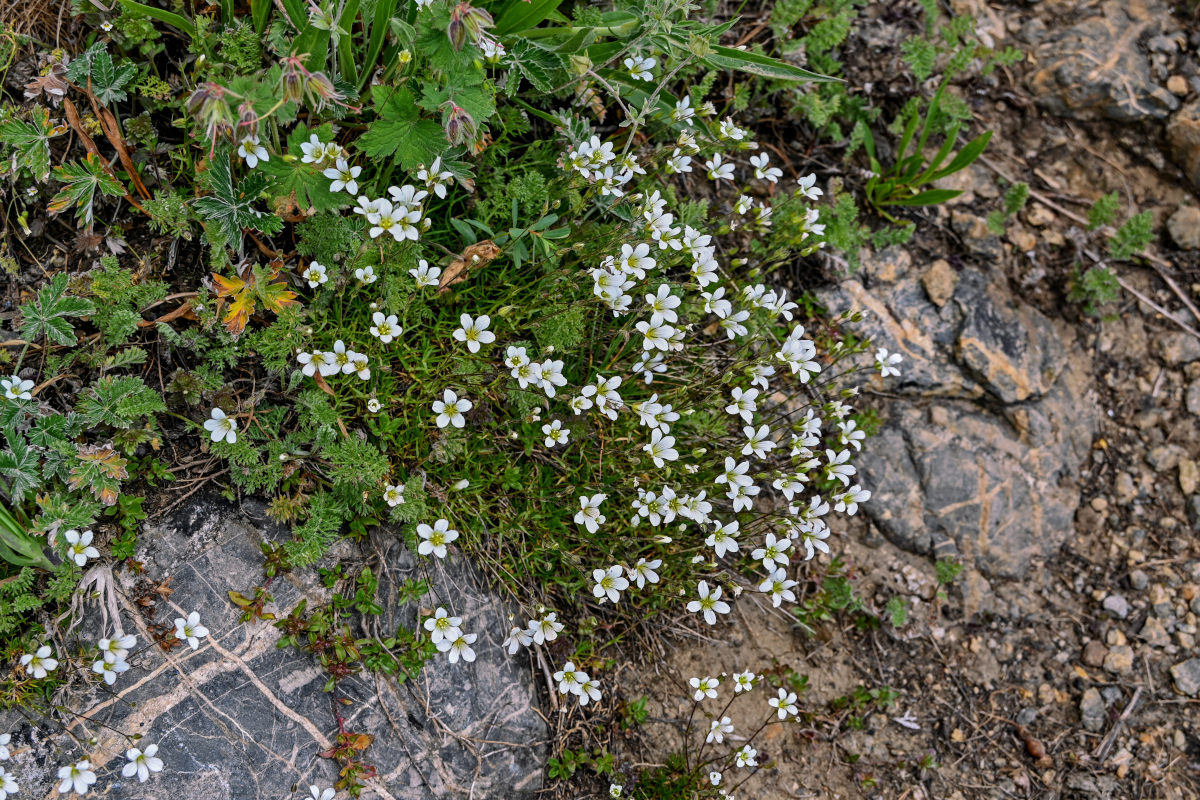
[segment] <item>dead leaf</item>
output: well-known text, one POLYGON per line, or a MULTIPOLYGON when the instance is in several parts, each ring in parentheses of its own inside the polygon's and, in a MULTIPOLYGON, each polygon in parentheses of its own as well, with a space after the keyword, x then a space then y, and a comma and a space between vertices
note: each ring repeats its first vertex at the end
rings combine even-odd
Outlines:
POLYGON ((469 246, 443 270, 436 294, 442 294, 447 291, 449 287, 465 280, 470 269, 478 269, 491 262, 501 253, 501 249, 492 240, 485 240, 469 246))

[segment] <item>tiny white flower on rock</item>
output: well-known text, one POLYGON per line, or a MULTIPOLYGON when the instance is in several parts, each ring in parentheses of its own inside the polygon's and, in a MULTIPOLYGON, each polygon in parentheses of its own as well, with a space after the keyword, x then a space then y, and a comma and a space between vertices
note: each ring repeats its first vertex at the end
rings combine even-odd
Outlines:
POLYGON ((418 554, 423 555, 433 555, 443 560, 447 554, 447 546, 459 537, 458 531, 449 527, 449 521, 445 519, 438 519, 432 527, 424 523, 417 526, 417 532, 422 540, 418 547, 418 554))
POLYGON ((730 614, 730 606, 722 600, 722 589, 719 585, 710 589, 708 582, 703 580, 698 583, 698 599, 690 601, 687 605, 687 610, 692 613, 702 613, 707 625, 715 625, 717 620, 717 614, 730 614))
POLYGON ((11 796, 15 796, 19 791, 19 785, 12 774, 8 773, 4 768, 0 768, 0 800, 7 800, 11 796))
POLYGON ((164 765, 163 759, 157 758, 158 744, 150 744, 143 750, 135 747, 128 750, 126 754, 128 762, 122 769, 122 775, 126 777, 137 775, 139 782, 145 782, 152 773, 162 772, 164 765))
POLYGON ((124 659, 118 658, 112 661, 103 658, 93 663, 92 667, 92 671, 101 676, 106 684, 110 686, 114 685, 118 675, 128 670, 130 666, 124 659))
POLYGON ((61 781, 58 787, 58 792, 64 795, 73 791, 78 794, 82 795, 86 794, 91 786, 96 783, 97 777, 92 768, 89 760, 85 759, 72 765, 61 767, 58 771, 58 777, 61 781))
POLYGON ((323 790, 319 787, 315 785, 310 785, 310 800, 333 800, 336 793, 334 788, 326 788, 323 790))
POLYGON ((186 619, 181 617, 174 620, 176 638, 187 642, 191 649, 196 650, 199 646, 199 640, 208 636, 209 632, 207 628, 201 624, 198 612, 192 611, 186 619))
POLYGON ((711 677, 697 678, 693 677, 688 681, 694 691, 693 696, 693 700, 698 702, 707 698, 714 699, 717 697, 717 689, 719 685, 719 679, 711 677))
POLYGON ((36 649, 34 653, 27 653, 21 656, 20 663, 34 679, 39 680, 46 678, 48 674, 56 669, 59 663, 57 659, 51 657, 52 651, 49 645, 42 645, 36 649))
POLYGON ((448 659, 451 664, 457 663, 460 659, 469 663, 475 660, 476 654, 471 645, 477 640, 477 633, 461 634, 452 640, 444 639, 436 645, 440 652, 448 653, 448 659))
POLYGON ((62 535, 68 544, 67 555, 79 567, 85 566, 88 560, 99 558, 100 553, 91 543, 94 537, 92 530, 81 532, 75 530, 68 530, 62 535))
POLYGON ((897 366, 902 360, 902 355, 898 353, 891 353, 885 348, 880 347, 875 354, 875 366, 879 370, 881 377, 886 378, 890 376, 900 376, 900 371, 897 366))
POLYGON ((450 616, 444 607, 438 607, 432 616, 426 619, 423 624, 424 629, 430 633, 430 639, 435 645, 447 640, 456 640, 461 634, 462 619, 458 617, 450 616))

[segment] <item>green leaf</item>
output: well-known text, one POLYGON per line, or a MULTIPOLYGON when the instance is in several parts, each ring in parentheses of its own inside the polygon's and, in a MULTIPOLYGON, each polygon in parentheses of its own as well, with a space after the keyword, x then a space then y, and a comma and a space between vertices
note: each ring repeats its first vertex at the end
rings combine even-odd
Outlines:
MULTIPOLYGON (((21 567, 36 566, 46 570, 53 570, 53 564, 44 553, 44 540, 30 534, 5 507, 0 506, 0 558, 9 563, 21 567)), ((30 580, 23 573, 21 577, 30 580)))
POLYGON ((887 205, 910 206, 919 206, 940 204, 954 198, 961 194, 960 190, 934 189, 918 193, 909 197, 887 200, 883 204, 887 205))
POLYGON ((91 302, 82 298, 66 296, 68 278, 67 274, 59 273, 52 278, 50 283, 39 291, 36 299, 23 304, 20 309, 23 320, 22 334, 25 339, 34 341, 43 336, 50 342, 65 345, 74 345, 76 341, 74 330, 66 318, 90 315, 96 309, 91 302))
POLYGON ((428 164, 450 146, 441 125, 434 121, 420 118, 420 112, 411 93, 406 89, 390 90, 384 87, 377 87, 372 91, 378 118, 358 140, 357 145, 362 152, 372 158, 392 157, 406 170, 414 170, 422 164, 428 164))
POLYGON ((48 108, 36 105, 30 112, 30 122, 25 122, 14 119, 7 120, 0 128, 0 141, 13 147, 18 167, 27 168, 36 180, 45 181, 50 175, 50 151, 49 140, 63 132, 62 128, 51 124, 48 108))
POLYGON ((175 28, 193 40, 197 38, 196 26, 190 21, 181 15, 131 0, 119 0, 120 4, 134 16, 141 15, 148 16, 175 28))
POLYGON ((274 178, 268 190, 275 198, 286 197, 294 192, 297 206, 304 212, 310 209, 327 210, 344 207, 350 204, 350 196, 342 192, 331 192, 329 188, 331 183, 313 163, 303 163, 301 145, 309 140, 311 134, 315 133, 322 141, 332 141, 334 137, 332 125, 327 124, 315 129, 310 129, 303 124, 298 124, 288 136, 287 144, 288 158, 276 158, 260 163, 257 170, 274 178))
POLYGON ((503 36, 523 31, 537 26, 556 11, 562 0, 510 0, 499 14, 494 30, 496 35, 503 36))
POLYGON ((282 220, 276 215, 252 208, 259 196, 270 185, 270 177, 256 170, 235 185, 232 176, 228 148, 221 148, 210 162, 206 182, 213 195, 195 200, 195 209, 200 217, 212 223, 219 242, 230 248, 240 249, 243 229, 249 227, 268 234, 274 233, 282 229, 282 220))
POLYGON ((133 376, 116 377, 109 375, 101 378, 83 393, 76 410, 86 425, 92 427, 103 425, 124 429, 143 425, 145 419, 156 413, 165 411, 166 407, 160 394, 146 385, 141 378, 133 376))
POLYGON ((106 106, 126 99, 127 95, 123 88, 133 77, 136 71, 135 66, 129 62, 116 66, 108 52, 103 50, 93 55, 90 74, 92 84, 91 88, 98 102, 106 106))
POLYGON ((714 44, 711 51, 702 61, 714 68, 736 70, 773 79, 818 82, 841 82, 839 78, 822 75, 767 56, 714 44))
POLYGON ((39 465, 39 456, 36 450, 29 447, 24 438, 11 427, 3 431, 8 444, 8 449, 0 453, 0 475, 7 485, 7 493, 13 502, 19 504, 27 493, 33 492, 41 487, 42 481, 39 465))
POLYGON ((82 161, 54 168, 55 178, 65 184, 49 203, 48 210, 51 214, 58 214, 73 206, 76 210, 75 218, 89 230, 93 227, 95 193, 98 188, 103 194, 111 196, 124 196, 126 193, 121 183, 108 173, 101 159, 93 153, 88 153, 82 161))
POLYGON ((513 63, 523 76, 540 92, 547 93, 554 90, 564 76, 565 66, 562 57, 556 53, 544 49, 522 38, 514 44, 511 50, 513 63))
POLYGON ((930 176, 928 180, 936 180, 964 169, 980 157, 991 138, 992 131, 988 131, 974 139, 964 146, 950 163, 943 169, 930 176))

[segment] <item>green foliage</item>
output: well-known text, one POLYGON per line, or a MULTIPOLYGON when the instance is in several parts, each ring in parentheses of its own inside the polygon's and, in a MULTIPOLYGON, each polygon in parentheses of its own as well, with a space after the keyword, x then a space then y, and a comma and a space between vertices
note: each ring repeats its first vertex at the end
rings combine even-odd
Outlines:
POLYGON ((278 232, 284 224, 278 216, 258 210, 253 207, 259 196, 271 182, 260 171, 253 172, 235 183, 232 176, 229 149, 222 149, 211 160, 203 181, 211 194, 195 201, 194 208, 201 218, 212 224, 205 227, 214 245, 240 250, 243 237, 243 229, 249 227, 266 234, 278 232))
POLYGON ((1095 266, 1081 272, 1077 265, 1072 273, 1068 286, 1067 301, 1083 304, 1085 312, 1089 315, 1099 315, 1101 306, 1108 305, 1116 300, 1120 292, 1120 286, 1115 276, 1109 268, 1104 266, 1095 266))
POLYGON ((48 285, 39 290, 36 299, 23 304, 20 309, 23 321, 21 333, 28 341, 35 341, 43 337, 48 341, 63 345, 74 345, 76 340, 74 330, 68 319, 93 314, 96 307, 88 300, 67 295, 68 275, 59 273, 52 278, 48 285))
POLYGON ((1094 230, 1112 224, 1121 205, 1118 192, 1114 192, 1099 197, 1088 210, 1088 230, 1094 230))
POLYGON ((987 224, 989 231, 996 235, 1003 235, 1005 231, 1005 223, 1009 218, 1024 208, 1029 196, 1029 188, 1027 183, 1019 182, 1007 188, 1004 196, 1002 208, 991 211, 987 218, 987 224))
POLYGON ((116 258, 110 256, 101 258, 101 269, 91 274, 90 294, 97 300, 92 317, 110 346, 124 343, 135 333, 142 318, 140 309, 165 297, 167 292, 167 286, 159 281, 136 282, 131 271, 121 268, 116 258))
POLYGON ((17 168, 27 170, 36 181, 46 181, 50 173, 50 139, 62 133, 62 128, 53 124, 47 108, 35 106, 28 112, 29 118, 28 122, 18 119, 0 119, 0 142, 12 148, 14 161, 17 168))
POLYGON ((937 582, 941 587, 952 583, 959 577, 964 568, 964 563, 948 558, 941 558, 935 562, 935 570, 937 582))
POLYGON ((57 214, 74 207, 76 219, 89 230, 93 227, 95 196, 97 189, 102 195, 113 196, 123 196, 125 192, 124 188, 118 180, 112 176, 100 158, 93 153, 88 153, 83 160, 53 168, 55 178, 64 185, 50 202, 48 209, 50 213, 57 214))
POLYGON ((136 67, 130 62, 116 64, 107 50, 107 44, 103 41, 97 41, 76 59, 72 60, 67 69, 67 78, 78 84, 88 84, 92 92, 100 104, 105 106, 125 100, 128 96, 124 88, 136 74, 136 67))
POLYGON ((1151 211, 1145 211, 1130 218, 1118 228, 1109 240, 1108 247, 1110 257, 1119 261, 1128 260, 1144 251, 1155 238, 1152 226, 1151 211))
POLYGON ((907 624, 909 616, 909 605, 907 600, 903 596, 895 595, 889 599, 885 609, 888 619, 893 628, 898 629, 903 627, 907 624))

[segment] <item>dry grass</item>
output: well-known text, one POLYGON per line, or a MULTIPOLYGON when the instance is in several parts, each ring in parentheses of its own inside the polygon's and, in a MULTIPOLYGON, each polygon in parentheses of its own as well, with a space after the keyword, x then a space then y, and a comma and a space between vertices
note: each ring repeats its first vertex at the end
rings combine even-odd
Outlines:
POLYGON ((70 0, 0 0, 0 18, 8 32, 30 37, 37 43, 46 46, 72 48, 81 29, 74 23, 70 0))

